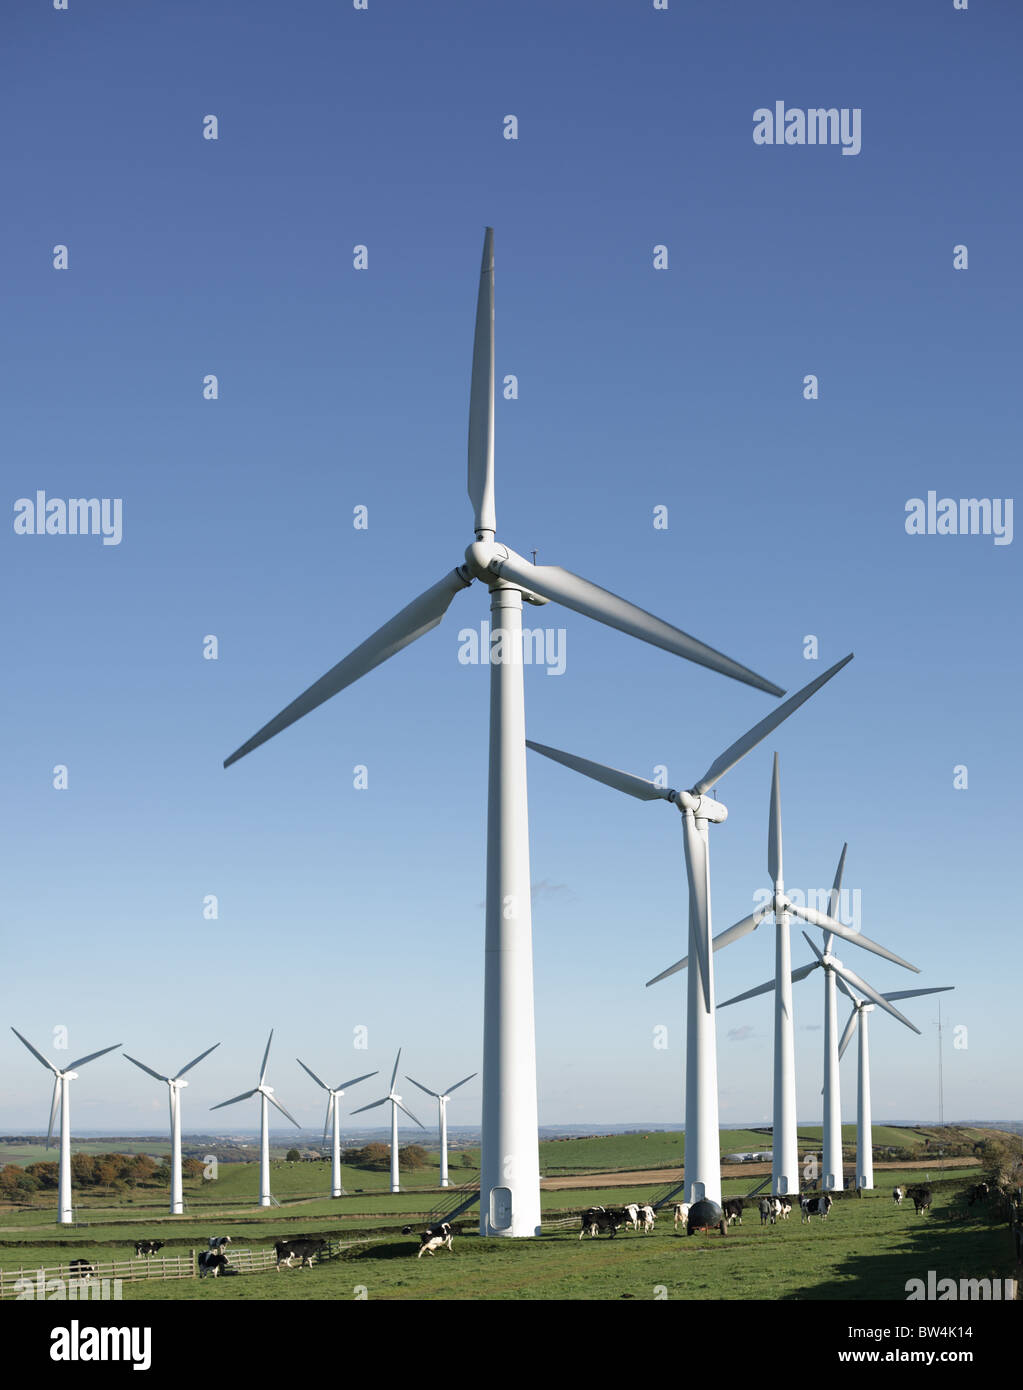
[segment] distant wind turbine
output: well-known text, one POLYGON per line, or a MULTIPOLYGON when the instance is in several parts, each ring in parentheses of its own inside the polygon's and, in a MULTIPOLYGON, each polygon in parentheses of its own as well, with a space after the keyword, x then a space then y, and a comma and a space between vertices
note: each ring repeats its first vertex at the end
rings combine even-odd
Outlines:
POLYGON ((395 1086, 401 1050, 399 1047, 392 1075, 389 1091, 384 1097, 352 1112, 353 1115, 367 1111, 389 1102, 391 1103, 391 1143, 390 1147, 391 1193, 400 1192, 398 1142, 398 1124, 397 1113, 399 1109, 411 1119, 421 1128, 425 1128, 417 1118, 405 1107, 400 1096, 395 1091, 395 1086))
POLYGON ((171 1215, 180 1215, 184 1213, 182 1184, 180 1102, 180 1090, 189 1084, 182 1079, 185 1074, 218 1047, 219 1042, 188 1063, 173 1077, 162 1075, 126 1053, 125 1058, 156 1079, 168 1084, 171 1134, 171 1166, 170 1211, 171 1215))
POLYGON ((259 1206, 267 1207, 271 1206, 268 1112, 268 1105, 272 1104, 276 1108, 298 1128, 302 1128, 299 1123, 274 1096, 273 1088, 264 1084, 269 1053, 273 1035, 271 1030, 262 1063, 257 1087, 210 1108, 214 1110, 248 1099, 258 1094, 260 1098, 260 1189, 259 1206))
POLYGON ((77 1059, 64 1068, 59 1068, 49 1061, 22 1035, 12 1027, 11 1031, 44 1066, 54 1073, 55 1077, 46 1147, 51 1144, 58 1108, 60 1112, 60 1139, 58 1193, 58 1224, 73 1224, 71 1177, 69 1087, 71 1081, 78 1077, 75 1069, 121 1046, 117 1044, 77 1059))
POLYGON ((451 1093, 473 1078, 478 1073, 474 1073, 451 1086, 443 1093, 438 1093, 430 1089, 409 1076, 406 1077, 422 1091, 438 1100, 440 1140, 440 1185, 443 1189, 449 1186, 448 1175, 447 1144, 447 1104, 451 1093))
POLYGON ((332 1199, 344 1195, 341 1176, 340 1138, 340 1109, 339 1100, 349 1088, 379 1072, 375 1071, 344 1082, 336 1088, 330 1088, 300 1059, 295 1059, 318 1085, 328 1093, 328 1100, 324 1130, 325 1140, 328 1128, 332 1128, 332 1199))

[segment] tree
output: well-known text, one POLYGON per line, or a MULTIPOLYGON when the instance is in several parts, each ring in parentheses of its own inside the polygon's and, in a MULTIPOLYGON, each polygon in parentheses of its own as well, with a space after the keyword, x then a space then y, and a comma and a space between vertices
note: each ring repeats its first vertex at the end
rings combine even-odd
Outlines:
POLYGON ((984 1168, 986 1181, 996 1186, 1010 1188, 1018 1186, 1023 1180, 1023 1136, 997 1134, 983 1141, 980 1151, 980 1158, 984 1168))
POLYGON ((388 1145, 381 1143, 371 1143, 361 1148, 353 1151, 347 1155, 348 1160, 351 1165, 365 1170, 376 1171, 384 1171, 390 1166, 390 1150, 388 1145))
POLYGON ((71 1156, 71 1170, 73 1183, 77 1186, 90 1186, 95 1184, 95 1159, 90 1154, 78 1153, 71 1156))
POLYGON ((204 1174, 205 1170, 205 1166, 201 1160, 193 1157, 183 1158, 182 1165, 182 1171, 183 1177, 194 1178, 201 1178, 204 1174))
POLYGON ((286 1160, 290 1162, 301 1161, 301 1155, 298 1149, 293 1147, 287 1151, 286 1160))
POLYGON ((426 1167, 427 1157, 426 1151, 421 1145, 412 1143, 398 1149, 399 1171, 412 1171, 426 1167))
POLYGON ((39 1182, 41 1189, 53 1189, 58 1187, 59 1179, 59 1171, 57 1162, 45 1161, 34 1163, 26 1166, 25 1171, 39 1182))

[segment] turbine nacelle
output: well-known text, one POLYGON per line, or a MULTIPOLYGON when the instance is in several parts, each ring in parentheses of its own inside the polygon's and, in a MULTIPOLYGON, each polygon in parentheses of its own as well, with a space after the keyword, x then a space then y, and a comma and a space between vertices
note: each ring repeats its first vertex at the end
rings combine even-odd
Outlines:
POLYGON ((698 818, 713 823, 723 823, 727 818, 728 812, 726 807, 706 794, 685 791, 681 792, 671 791, 670 797, 682 814, 689 810, 698 818))

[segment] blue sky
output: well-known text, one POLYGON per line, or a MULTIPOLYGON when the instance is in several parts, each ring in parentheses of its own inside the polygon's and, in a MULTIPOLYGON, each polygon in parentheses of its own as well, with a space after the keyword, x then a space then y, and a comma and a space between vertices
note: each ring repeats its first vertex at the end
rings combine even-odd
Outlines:
MULTIPOLYGON (((730 818, 711 832, 714 929, 739 919, 765 884, 771 751, 781 754, 787 886, 827 887, 843 840, 865 932, 922 967, 917 978, 848 947, 842 958, 880 990, 949 984, 945 1065, 945 1115, 951 1118, 1020 1118, 1014 873, 1020 837, 1018 547, 987 536, 907 536, 904 506, 914 496, 1012 498, 1020 447, 1017 100, 1021 13, 1007 4, 706 5, 390 2, 156 6, 72 1, 66 14, 35 5, 8 17, 0 100, 6 149, 0 252, 5 304, 0 400, 5 504, 4 859, 5 1019, 40 1045, 66 1026, 72 1057, 115 1041, 161 1071, 222 1040, 186 1092, 185 1129, 208 1123, 205 1107, 253 1084, 269 1027, 277 1029, 269 1078, 299 1118, 318 1125, 323 1108, 296 1055, 332 1082, 394 1061, 436 1089, 480 1067, 488 671, 458 663, 459 632, 489 617, 481 586, 457 598, 441 628, 226 773, 222 759, 365 636, 458 562, 473 535, 464 460, 475 293, 484 225, 496 227, 497 378, 518 377, 519 399, 496 401, 498 537, 604 584, 794 691, 851 649, 857 659, 719 786, 730 818), (862 151, 753 144, 753 111, 776 103, 862 110, 862 151), (123 498, 124 539, 14 534, 16 500, 49 496, 123 498), (218 376, 219 400, 202 400, 205 374, 218 376), (819 637, 820 660, 803 660, 805 635, 819 637)), ((541 1123, 679 1122, 684 1058, 681 985, 642 983, 684 953, 686 912, 680 829, 670 808, 634 803, 531 757, 529 775, 541 1123)), ((533 620, 565 629, 565 674, 526 669, 529 736, 650 776, 659 763, 683 786, 772 705, 768 697, 548 605, 533 620)), ((936 1000, 906 1005, 922 1037, 874 1014, 874 1117, 929 1118, 937 1113, 936 1000)), ((760 1000, 720 1015, 721 1123, 770 1120, 771 1004, 760 1000)), ((166 1100, 157 1085, 114 1056, 84 1069, 72 1105, 82 1128, 163 1126, 166 1100)), ((40 1128, 49 1094, 41 1069, 7 1033, 0 1128, 40 1128)), ((796 993, 800 1119, 819 1119, 822 993, 816 975, 796 993)), ((716 958, 719 999, 774 972, 770 926, 716 958)), ((478 1121, 478 1080, 452 1101, 452 1124, 478 1121)), ((855 1059, 843 1063, 843 1117, 855 1117, 855 1059)))

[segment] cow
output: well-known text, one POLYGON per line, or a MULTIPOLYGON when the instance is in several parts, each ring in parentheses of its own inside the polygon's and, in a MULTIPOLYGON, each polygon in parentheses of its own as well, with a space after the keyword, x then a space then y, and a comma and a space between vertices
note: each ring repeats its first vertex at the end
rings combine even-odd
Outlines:
POLYGON ((904 1194, 901 1187, 897 1186, 893 1189, 892 1196, 893 1200, 896 1206, 901 1206, 904 1194))
POLYGON ((776 1213, 777 1217, 783 1220, 787 1220, 791 1214, 792 1208, 791 1201, 786 1197, 774 1199, 778 1205, 776 1213))
POLYGON ((232 1238, 229 1236, 212 1237, 208 1238, 208 1250, 223 1254, 225 1245, 231 1242, 232 1238))
POLYGON ((676 1231, 680 1221, 686 1228, 688 1223, 688 1216, 690 1207, 689 1203, 674 1204, 673 1213, 674 1219, 673 1226, 676 1231))
POLYGON ((625 1224, 625 1211, 618 1209, 610 1209, 606 1210, 602 1207, 595 1207, 587 1210, 582 1217, 582 1230, 579 1238, 588 1233, 593 1238, 600 1232, 605 1230, 609 1232, 609 1238, 614 1238, 619 1228, 625 1224))
POLYGON ((969 1189, 967 1200, 967 1204, 972 1206, 976 1202, 983 1202, 987 1200, 990 1194, 990 1190, 988 1184, 984 1183, 979 1183, 969 1189))
POLYGON ((626 1206, 623 1209, 626 1215, 625 1229, 639 1229, 639 1218, 641 1207, 637 1204, 633 1203, 626 1206))
POLYGON ((207 1250, 200 1253, 198 1257, 199 1273, 200 1280, 208 1275, 217 1278, 221 1272, 227 1272, 228 1261, 226 1257, 218 1251, 207 1250))
POLYGON ((430 1226, 420 1237, 420 1248, 417 1253, 417 1259, 421 1257, 424 1253, 433 1256, 438 1249, 446 1247, 453 1254, 452 1241, 452 1230, 450 1224, 445 1221, 437 1225, 430 1226))
POLYGON ((300 1262, 300 1269, 304 1266, 312 1267, 313 1257, 326 1249, 327 1243, 325 1239, 309 1238, 294 1238, 276 1242, 274 1248, 277 1260, 276 1267, 278 1272, 283 1264, 290 1269, 294 1258, 298 1258, 300 1262))
POLYGON ((917 1188, 907 1189, 907 1195, 912 1199, 914 1206, 915 1214, 919 1215, 929 1210, 932 1205, 932 1193, 930 1189, 925 1187, 917 1188))
POLYGON ((722 1203, 725 1220, 730 1224, 733 1220, 742 1225, 742 1213, 744 1209, 744 1200, 740 1197, 726 1200, 722 1203))
POLYGON ((163 1242, 152 1240, 144 1240, 135 1243, 135 1257, 149 1256, 158 1252, 163 1246, 163 1242))
POLYGON ((84 1259, 75 1259, 70 1262, 69 1267, 69 1272, 72 1277, 88 1277, 96 1274, 96 1267, 88 1261, 84 1259))
POLYGON ((833 1204, 833 1200, 829 1193, 825 1193, 821 1197, 801 1197, 801 1221, 809 1223, 813 1215, 819 1215, 822 1220, 826 1220, 833 1204))
POLYGON ((642 1221, 642 1233, 646 1234, 652 1231, 654 1226, 656 1217, 653 1206, 646 1204, 639 1207, 639 1217, 642 1221))

